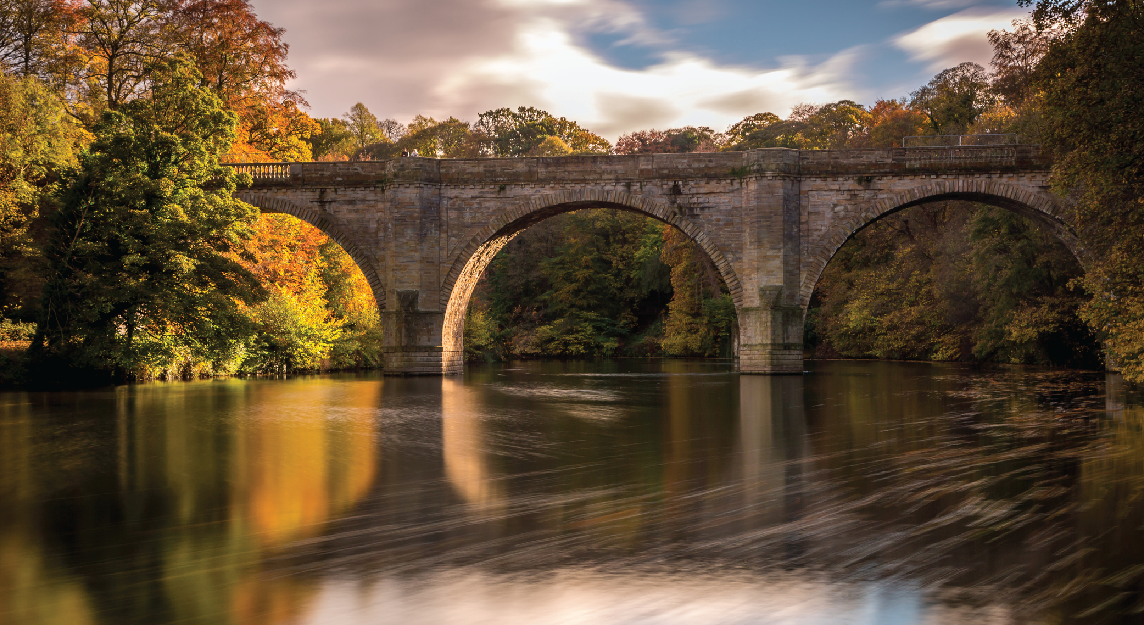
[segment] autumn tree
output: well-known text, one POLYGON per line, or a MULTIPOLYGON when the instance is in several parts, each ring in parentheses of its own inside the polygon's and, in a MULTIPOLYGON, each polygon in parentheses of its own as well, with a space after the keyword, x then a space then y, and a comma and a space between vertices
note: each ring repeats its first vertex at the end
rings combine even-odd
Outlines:
POLYGON ((189 0, 177 5, 164 24, 164 34, 177 43, 180 50, 193 59, 203 77, 201 85, 214 91, 228 107, 242 115, 246 109, 270 102, 276 103, 287 99, 298 103, 302 102, 298 94, 285 90, 285 83, 297 75, 286 64, 289 47, 283 40, 285 30, 258 19, 247 0, 189 0))
POLYGON ((1021 106, 1031 94, 1036 68, 1041 60, 1047 53, 1053 41, 1060 34, 1054 29, 1037 30, 1030 21, 1013 20, 1013 32, 1005 30, 993 30, 988 33, 988 39, 994 50, 991 65, 994 71, 991 89, 1008 104, 1015 107, 1021 106))
POLYGON ((84 73, 93 95, 98 94, 102 102, 92 101, 93 105, 114 110, 146 88, 148 73, 147 69, 173 49, 173 43, 163 36, 166 23, 172 12, 175 0, 88 0, 79 11, 80 20, 79 44, 91 58, 84 73))
POLYGON ((68 0, 0 0, 0 63, 6 71, 25 77, 34 76, 45 78, 61 69, 58 65, 69 56, 70 33, 78 28, 80 18, 77 4, 68 0))
POLYGON ((734 305, 713 264, 703 251, 679 229, 665 224, 663 228, 662 261, 671 268, 672 297, 667 306, 662 343, 664 353, 674 356, 713 356, 728 355, 735 321, 734 305))
POLYGON ((59 211, 55 214, 46 255, 49 267, 32 354, 45 374, 63 362, 87 370, 116 371, 119 377, 142 375, 185 350, 204 361, 223 359, 240 342, 246 326, 236 301, 255 302, 262 291, 254 277, 231 257, 257 217, 257 209, 232 198, 241 178, 230 169, 218 165, 217 155, 233 141, 236 118, 212 91, 201 87, 202 75, 181 55, 147 70, 153 81, 148 97, 132 100, 104 113, 94 132, 96 141, 80 155, 80 168, 68 182, 59 211))
POLYGON ((1042 0, 1033 14, 1039 28, 1060 24, 1065 34, 1054 40, 1037 69, 1035 85, 1043 91, 1043 140, 1054 158, 1053 181, 1058 192, 1072 195, 1079 234, 1091 256, 1084 280, 1091 299, 1083 311, 1084 318, 1102 335, 1112 358, 1129 379, 1144 380, 1144 264, 1139 260, 1144 257, 1144 122, 1139 113, 1139 94, 1144 91, 1144 5, 1138 0, 1120 1, 1104 0, 1078 1, 1042 0))
POLYGON ((910 107, 925 115, 928 121, 928 130, 937 135, 951 135, 962 134, 995 100, 988 75, 983 67, 975 63, 966 62, 940 72, 927 84, 911 94, 910 107))
POLYGON ((894 99, 886 100, 879 100, 869 109, 868 125, 865 134, 854 141, 853 147, 887 148, 892 147, 902 147, 902 142, 905 137, 924 134, 928 124, 928 119, 924 114, 909 107, 907 102, 894 99))

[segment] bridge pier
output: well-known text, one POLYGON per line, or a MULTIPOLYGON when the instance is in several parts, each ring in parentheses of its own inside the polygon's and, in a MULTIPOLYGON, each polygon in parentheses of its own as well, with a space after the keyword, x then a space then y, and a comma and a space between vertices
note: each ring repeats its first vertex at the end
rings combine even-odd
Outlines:
POLYGON ((422 311, 417 309, 417 291, 396 291, 398 305, 381 313, 384 336, 383 357, 383 372, 387 375, 441 375, 445 373, 459 373, 464 359, 451 352, 447 354, 442 346, 442 328, 444 321, 444 313, 433 311, 422 311), (448 361, 458 371, 451 371, 443 365, 448 361))
POLYGON ((803 370, 803 310, 797 306, 776 306, 740 309, 738 319, 740 336, 739 353, 739 372, 747 374, 801 374, 803 370))

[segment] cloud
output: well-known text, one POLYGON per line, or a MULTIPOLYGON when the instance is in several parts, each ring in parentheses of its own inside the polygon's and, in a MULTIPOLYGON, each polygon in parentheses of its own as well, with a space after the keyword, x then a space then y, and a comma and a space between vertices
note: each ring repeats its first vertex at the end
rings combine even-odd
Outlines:
POLYGON ((867 95, 852 82, 854 67, 864 52, 858 47, 813 62, 803 57, 784 57, 772 68, 724 65, 693 53, 672 50, 672 35, 653 28, 637 8, 621 0, 326 0, 253 0, 261 17, 287 29, 286 39, 291 45, 290 62, 299 75, 293 86, 305 90, 317 117, 339 116, 360 100, 379 116, 406 121, 416 114, 475 120, 478 112, 504 106, 533 105, 576 121, 609 139, 636 129, 706 124, 719 130, 749 114, 769 110, 783 116, 798 102, 824 102, 867 95), (585 33, 623 34, 622 44, 644 46, 659 51, 661 61, 643 69, 618 68, 585 46, 585 33))
POLYGON ((883 0, 875 6, 882 9, 905 7, 919 7, 929 9, 945 9, 967 7, 974 4, 979 0, 883 0))
POLYGON ((1028 11, 1016 8, 1008 9, 993 9, 971 8, 931 22, 911 31, 897 36, 892 40, 895 46, 907 52, 913 60, 923 62, 932 70, 940 70, 967 61, 976 62, 988 68, 993 52, 986 36, 989 31, 1010 28, 1012 20, 1028 18, 1028 11))

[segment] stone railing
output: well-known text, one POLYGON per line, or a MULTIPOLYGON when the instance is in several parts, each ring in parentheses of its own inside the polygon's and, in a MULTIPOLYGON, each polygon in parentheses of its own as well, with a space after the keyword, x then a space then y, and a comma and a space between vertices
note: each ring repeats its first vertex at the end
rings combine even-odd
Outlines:
POLYGON ((1020 144, 1020 136, 1016 134, 972 134, 968 135, 934 135, 908 136, 903 138, 902 146, 907 148, 922 147, 950 147, 1015 145, 1020 144))
POLYGON ((967 146, 965 147, 930 148, 911 148, 894 150, 893 162, 909 168, 995 166, 1014 166, 1017 160, 1017 146, 967 146))
POLYGON ((254 180, 282 180, 290 178, 290 167, 289 163, 223 163, 223 165, 233 168, 236 172, 250 174, 254 180))

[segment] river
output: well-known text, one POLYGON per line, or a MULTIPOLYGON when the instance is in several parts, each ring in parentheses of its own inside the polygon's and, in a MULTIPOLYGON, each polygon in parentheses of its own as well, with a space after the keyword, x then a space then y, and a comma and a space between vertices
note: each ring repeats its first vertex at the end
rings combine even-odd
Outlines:
POLYGON ((83 392, 0 393, 0 623, 7 624, 479 624, 607 623, 956 624, 1136 622, 1144 608, 1144 398, 1111 374, 1012 368, 985 370, 949 364, 808 361, 805 376, 738 376, 727 364, 675 361, 598 362, 532 362, 469 367, 463 378, 383 378, 375 374, 143 384, 83 392))

